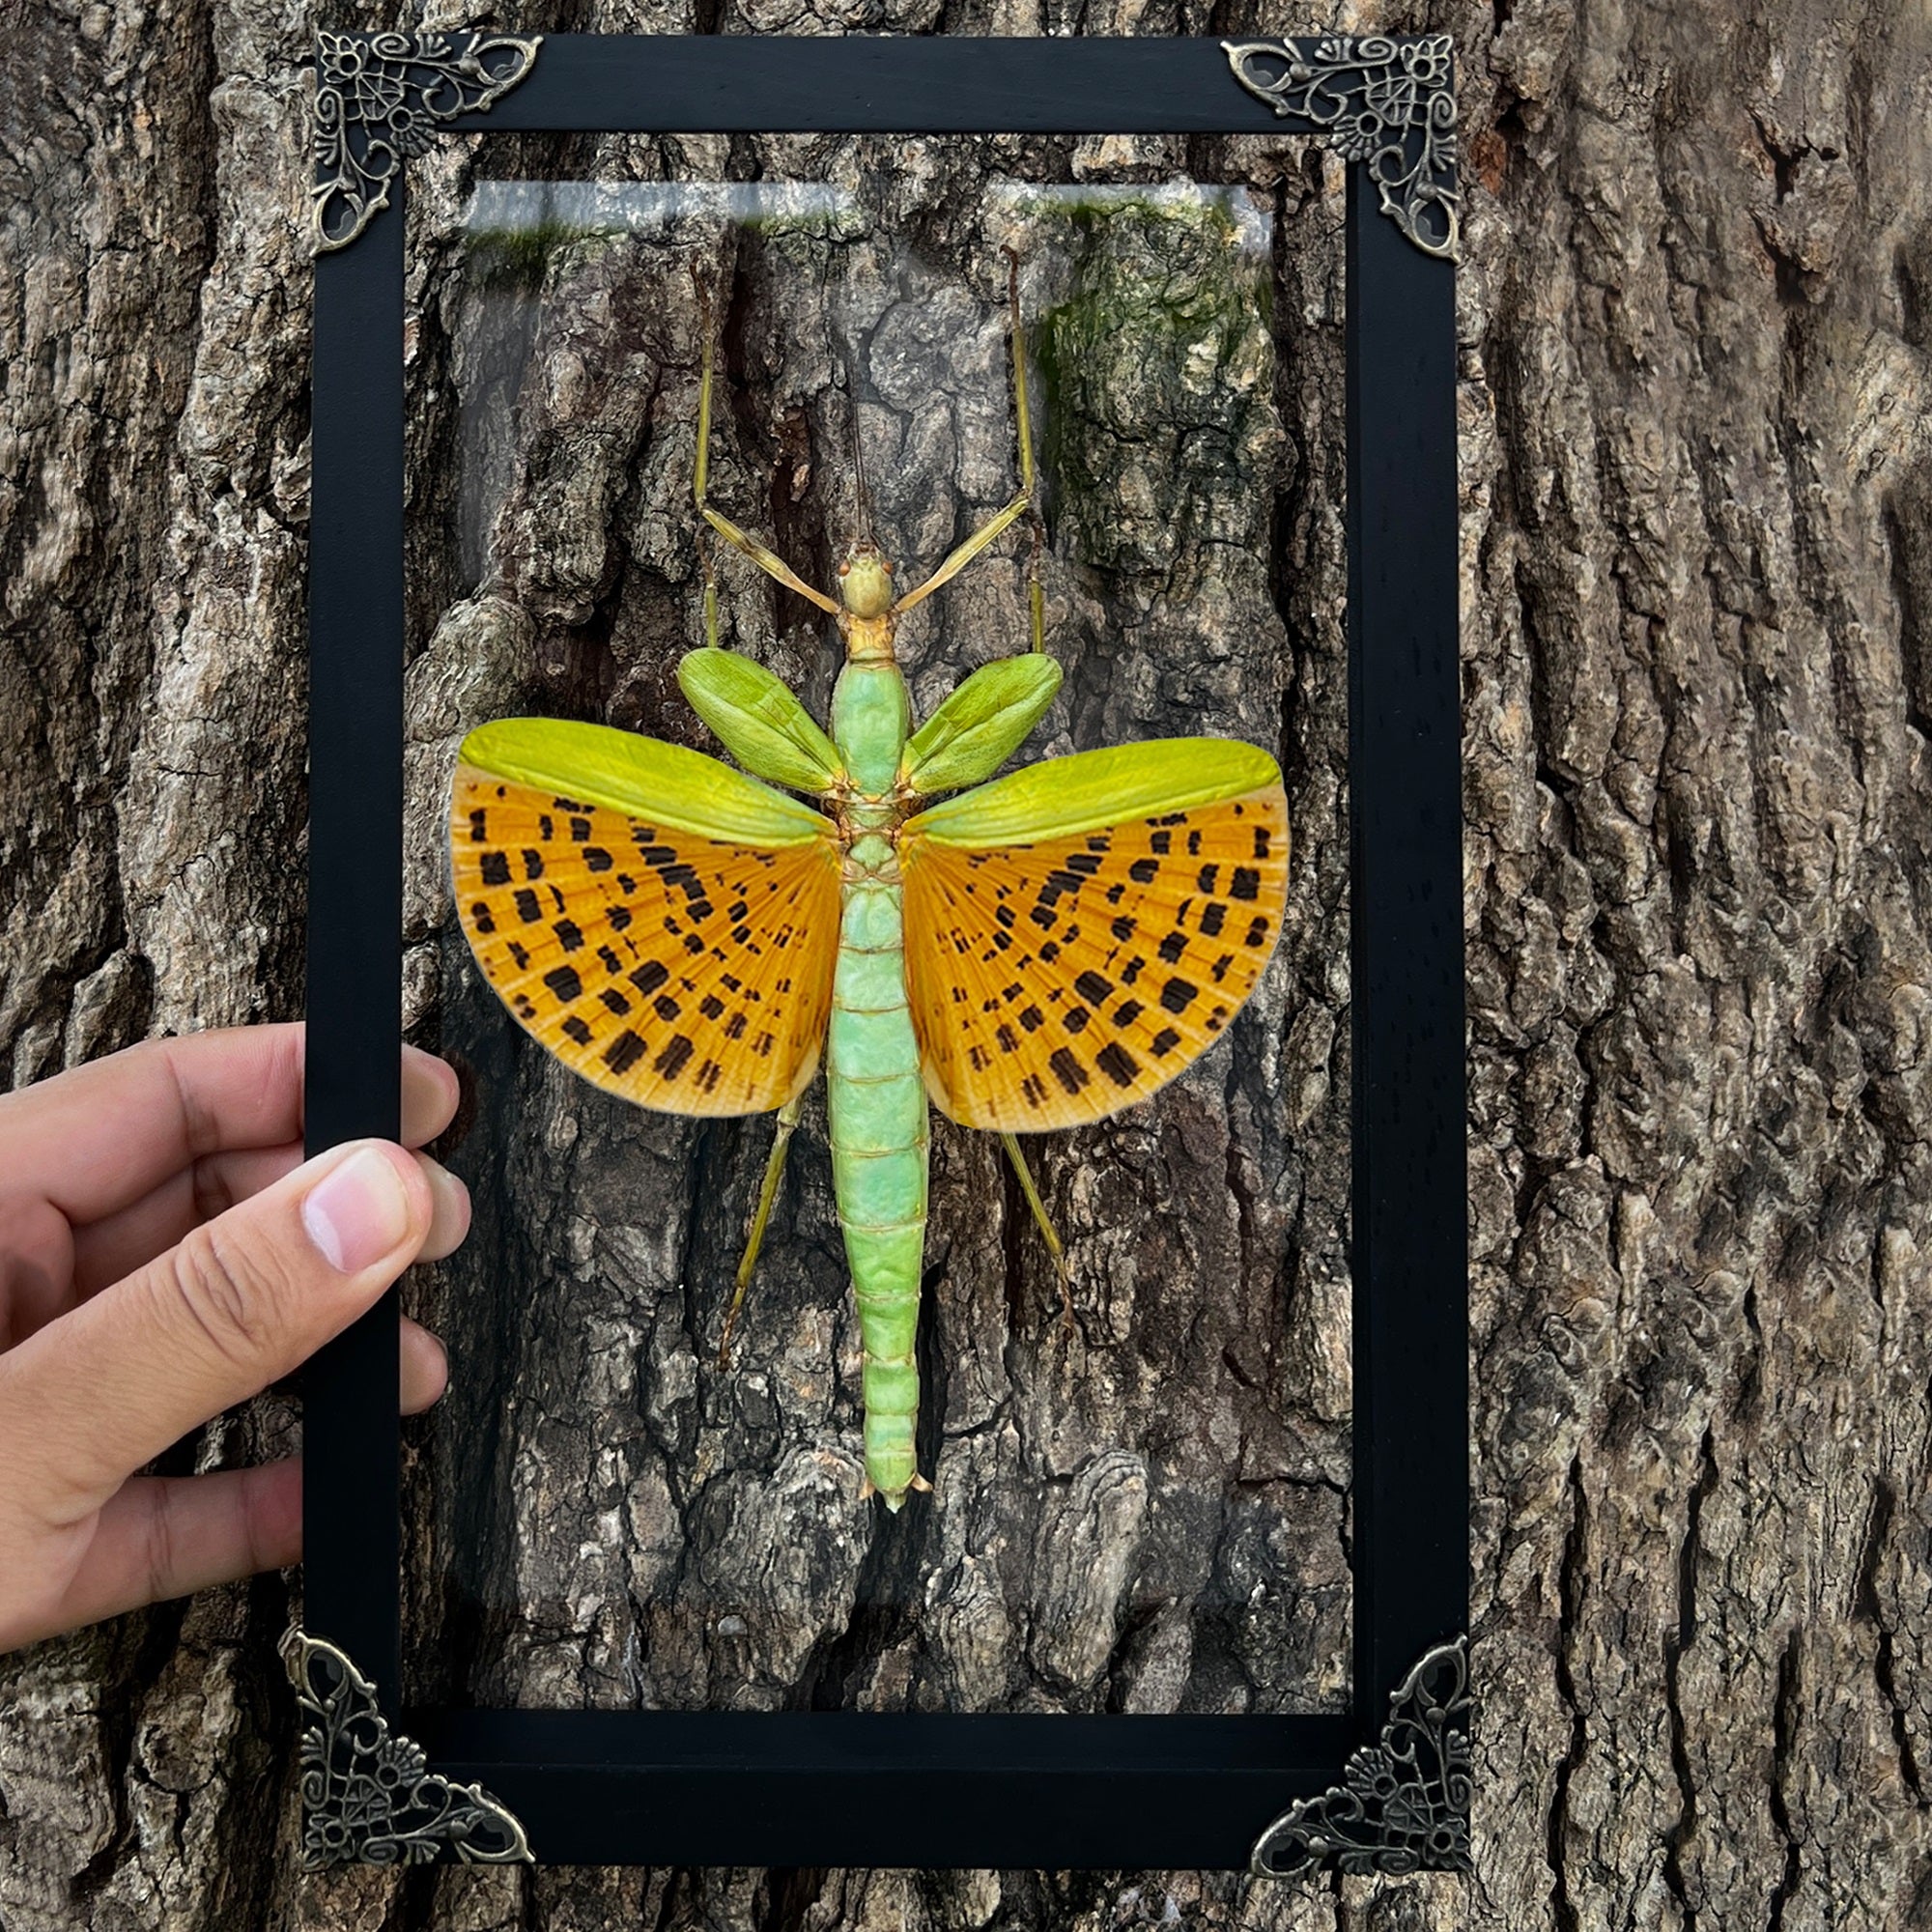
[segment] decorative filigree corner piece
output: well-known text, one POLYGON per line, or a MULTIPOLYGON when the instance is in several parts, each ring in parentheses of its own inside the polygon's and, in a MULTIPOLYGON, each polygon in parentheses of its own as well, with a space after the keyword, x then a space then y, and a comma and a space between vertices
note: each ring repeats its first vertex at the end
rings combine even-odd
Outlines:
POLYGON ((532 1858, 523 1828, 509 1811, 478 1786, 454 1783, 431 1772, 420 1746, 391 1728, 381 1713, 374 1688, 341 1650, 295 1628, 283 1638, 282 1655, 305 1719, 300 1745, 300 1789, 304 1811, 302 1863, 310 1871, 349 1864, 401 1865, 434 1862, 530 1862, 532 1858))
POLYGON ((1348 1874, 1398 1874, 1428 1870, 1472 1871, 1469 1820, 1472 1789, 1469 1728, 1473 1706, 1468 1688, 1467 1636, 1460 1635, 1428 1651, 1391 1694, 1391 1713, 1378 1745, 1357 1749, 1347 1762, 1344 1784, 1296 1803, 1263 1833, 1252 1854, 1251 1868, 1258 1875, 1282 1876, 1326 1866, 1348 1874))
POLYGON ((400 33, 350 34, 321 32, 317 43, 316 183, 313 190, 312 231, 317 253, 346 247, 388 203, 389 188, 405 158, 423 154, 439 128, 461 115, 485 110, 530 74, 541 40, 469 33, 400 33))
POLYGON ((1323 37, 1314 42, 1222 42, 1236 82, 1282 117, 1298 116, 1321 128, 1345 159, 1365 161, 1382 209, 1415 245, 1431 255, 1460 260, 1460 200, 1453 43, 1449 36, 1435 35, 1406 41, 1383 36, 1323 37))

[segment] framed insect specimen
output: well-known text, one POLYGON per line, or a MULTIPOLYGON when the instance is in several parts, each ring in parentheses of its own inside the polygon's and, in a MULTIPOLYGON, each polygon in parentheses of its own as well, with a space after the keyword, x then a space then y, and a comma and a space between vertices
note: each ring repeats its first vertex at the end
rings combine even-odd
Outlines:
POLYGON ((1453 1868, 1468 1861, 1466 1362, 1453 296, 1457 212, 1450 51, 1441 39, 1223 42, 510 37, 324 35, 318 51, 308 1123, 312 1147, 395 1130, 397 1013, 470 1071, 471 1256, 442 1279, 463 1407, 408 1440, 394 1418, 395 1296, 308 1370, 305 1611, 287 1652, 304 1720, 305 1851, 313 1862, 525 1859, 582 1862, 1453 1868), (1343 334, 1346 785, 1305 839, 1294 802, 1321 794, 1269 703, 1281 661, 1276 232, 1231 142, 1198 180, 1109 177, 1108 139, 1316 135, 1347 165, 1343 334), (1283 1192, 1320 1192, 1282 1112, 1283 952, 1340 990, 1348 1071, 1322 1117, 1342 1138, 1333 1238, 1276 1254, 1283 1192), (408 270, 408 174, 443 128, 526 141, 440 206, 440 280, 408 270), (652 164, 570 182, 541 136, 661 136, 652 164), (1141 1250, 1093 1208, 1110 1175, 1168 1195, 1141 1250), (1317 930, 1322 848, 1344 948, 1317 930))

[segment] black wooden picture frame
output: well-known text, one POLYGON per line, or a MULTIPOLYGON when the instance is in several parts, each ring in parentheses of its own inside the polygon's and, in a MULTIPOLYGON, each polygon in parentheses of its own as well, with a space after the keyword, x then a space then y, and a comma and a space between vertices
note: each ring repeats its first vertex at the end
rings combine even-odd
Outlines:
POLYGON ((1171 1717, 401 1710, 398 1305, 394 1291, 306 1370, 305 1618, 285 1648, 303 1715, 304 1857, 312 1864, 455 1860, 663 1864, 1440 1869, 1468 1866, 1466 1200, 1453 268, 1458 215, 1452 52, 1444 37, 1266 41, 507 36, 324 34, 318 47, 311 650, 307 1123, 308 1150, 398 1131, 404 726, 404 203, 408 163, 442 130, 1306 133, 1330 140, 1348 162, 1346 293, 1352 1048, 1353 1676, 1348 1715, 1171 1717))

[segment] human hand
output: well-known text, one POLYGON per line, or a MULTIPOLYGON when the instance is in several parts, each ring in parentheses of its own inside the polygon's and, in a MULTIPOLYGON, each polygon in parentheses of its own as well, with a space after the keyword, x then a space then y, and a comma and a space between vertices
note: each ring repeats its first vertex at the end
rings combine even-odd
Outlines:
MULTIPOLYGON (((169 1479, 133 1473, 193 1429, 284 1376, 372 1305, 412 1261, 446 1256, 467 1235, 470 1208, 464 1185, 430 1158, 384 1141, 356 1141, 301 1162, 302 1027, 287 1025, 226 1030, 146 1043, 0 1098, 0 1651, 147 1604, 298 1560, 301 1539, 298 1462, 169 1479)), ((455 1073, 428 1053, 403 1050, 403 1138, 414 1149, 446 1127, 459 1100, 455 1073)), ((447 1362, 436 1337, 403 1321, 400 1396, 405 1413, 428 1407, 443 1389, 447 1362)))

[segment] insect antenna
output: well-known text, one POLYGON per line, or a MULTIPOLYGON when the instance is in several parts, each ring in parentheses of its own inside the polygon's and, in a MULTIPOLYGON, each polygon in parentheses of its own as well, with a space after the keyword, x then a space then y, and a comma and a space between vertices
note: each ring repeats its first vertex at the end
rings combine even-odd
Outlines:
POLYGON ((858 533, 861 541, 868 545, 874 542, 870 494, 864 461, 862 427, 858 403, 855 396, 851 404, 851 441, 857 498, 858 533))

